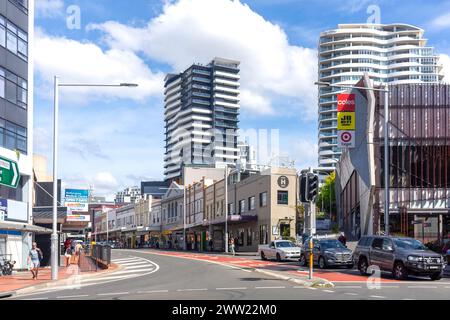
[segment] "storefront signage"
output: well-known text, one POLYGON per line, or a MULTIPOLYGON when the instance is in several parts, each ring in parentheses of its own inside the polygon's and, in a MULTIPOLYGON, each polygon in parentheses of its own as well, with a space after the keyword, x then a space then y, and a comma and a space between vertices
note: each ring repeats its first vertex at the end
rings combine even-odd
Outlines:
POLYGON ((338 110, 337 117, 338 121, 337 126, 337 136, 338 134, 337 142, 339 148, 355 148, 356 117, 356 103, 355 94, 338 94, 337 97, 338 105, 337 112, 338 110))
POLYGON ((65 205, 68 209, 69 213, 74 212, 82 213, 83 212, 88 212, 89 204, 89 190, 67 189, 65 191, 65 205))
POLYGON ((278 182, 279 187, 283 188, 287 188, 289 185, 289 181, 288 177, 284 176, 280 176, 282 177, 279 177, 278 182))
POLYGON ((67 222, 90 222, 90 216, 88 215, 83 215, 71 214, 67 214, 66 219, 67 222))

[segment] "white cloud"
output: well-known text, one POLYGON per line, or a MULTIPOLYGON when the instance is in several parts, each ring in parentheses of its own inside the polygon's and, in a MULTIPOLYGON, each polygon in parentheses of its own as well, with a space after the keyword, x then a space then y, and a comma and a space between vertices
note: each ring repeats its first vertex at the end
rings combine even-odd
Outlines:
POLYGON ((432 28, 437 29, 449 28, 450 26, 450 12, 449 12, 439 16, 432 20, 430 24, 432 28))
POLYGON ((62 15, 64 7, 64 1, 62 0, 35 0, 35 8, 36 16, 41 17, 47 18, 54 17, 62 15))
POLYGON ((58 75, 63 83, 119 84, 125 82, 139 83, 139 88, 66 88, 62 91, 72 98, 85 102, 90 99, 121 98, 129 98, 135 100, 142 100, 152 96, 161 94, 164 74, 158 72, 154 72, 146 65, 144 61, 133 52, 119 49, 104 50, 95 44, 88 42, 80 42, 62 37, 53 37, 38 29, 35 36, 35 67, 40 78, 42 87, 38 92, 43 93, 50 97, 52 92, 51 88, 54 75, 58 75))
POLYGON ((296 99, 302 107, 295 110, 311 117, 316 116, 317 104, 316 89, 313 84, 317 77, 317 56, 315 50, 291 45, 285 32, 278 26, 268 21, 237 0, 181 0, 175 3, 167 3, 161 15, 151 20, 145 28, 137 28, 110 21, 102 24, 90 25, 89 30, 101 30, 104 34, 104 41, 112 48, 119 50, 130 50, 134 52, 143 52, 150 58, 171 65, 177 71, 181 71, 194 62, 207 62, 215 56, 241 60, 242 89, 244 89, 242 106, 252 112, 270 114, 275 111, 270 107, 275 96, 281 95, 296 99), (255 103, 259 100, 262 104, 262 108, 255 108, 255 103))
POLYGON ((443 69, 444 77, 443 82, 450 84, 450 56, 446 54, 441 54, 440 57, 440 61, 443 65, 443 69))

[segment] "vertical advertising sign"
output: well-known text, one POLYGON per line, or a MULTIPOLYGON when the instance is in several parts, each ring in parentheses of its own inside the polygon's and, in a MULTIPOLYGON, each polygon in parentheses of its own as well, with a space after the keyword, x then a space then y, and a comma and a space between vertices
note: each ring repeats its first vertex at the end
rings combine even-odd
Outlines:
POLYGON ((89 206, 89 190, 70 189, 66 189, 65 192, 65 205, 67 208, 69 213, 75 212, 82 213, 86 213, 90 210, 88 210, 89 206))
POLYGON ((337 97, 338 104, 337 111, 338 112, 337 117, 338 121, 337 128, 337 132, 338 138, 337 140, 339 148, 355 148, 355 142, 356 120, 356 99, 355 94, 338 94, 337 97))

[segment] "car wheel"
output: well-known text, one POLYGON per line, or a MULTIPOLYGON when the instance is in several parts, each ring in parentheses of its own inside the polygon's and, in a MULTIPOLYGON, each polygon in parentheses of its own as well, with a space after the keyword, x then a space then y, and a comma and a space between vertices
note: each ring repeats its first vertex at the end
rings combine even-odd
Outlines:
POLYGON ((261 252, 261 259, 264 261, 268 260, 267 259, 264 253, 265 252, 261 252))
POLYGON ((281 262, 281 257, 279 253, 277 253, 276 256, 276 260, 277 262, 281 262))
POLYGON ((358 266, 359 272, 360 270, 361 275, 366 276, 367 274, 368 267, 368 263, 366 258, 361 258, 359 261, 358 266))
POLYGON ((319 259, 318 264, 320 269, 325 269, 327 268, 327 264, 325 258, 323 257, 319 257, 319 259))
POLYGON ((433 274, 430 276, 431 280, 436 281, 441 280, 442 278, 442 273, 437 273, 433 274))
POLYGON ((407 270, 403 263, 399 262, 394 265, 394 269, 393 273, 394 279, 399 280, 403 280, 407 278, 408 274, 407 275, 407 270))
POLYGON ((307 262, 306 256, 303 254, 302 254, 299 261, 300 262, 300 266, 303 267, 307 267, 308 263, 307 262))

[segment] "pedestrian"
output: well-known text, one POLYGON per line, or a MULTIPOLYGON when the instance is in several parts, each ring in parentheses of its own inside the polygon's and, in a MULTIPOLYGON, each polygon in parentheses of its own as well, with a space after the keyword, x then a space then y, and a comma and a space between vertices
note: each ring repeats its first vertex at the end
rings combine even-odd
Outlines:
POLYGON ((339 237, 338 239, 339 243, 340 241, 345 247, 346 245, 347 240, 344 232, 342 232, 339 237))
POLYGON ((79 264, 81 254, 83 247, 81 243, 82 242, 77 242, 77 243, 75 247, 76 264, 79 264))
POLYGON ((32 245, 32 249, 29 252, 28 259, 28 263, 30 266, 30 270, 33 276, 32 280, 37 280, 38 278, 38 273, 40 266, 40 262, 43 258, 43 254, 41 250, 37 247, 37 243, 33 241, 32 245))
POLYGON ((231 252, 233 255, 234 256, 236 255, 235 248, 235 242, 234 238, 231 238, 230 243, 230 248, 231 252))
POLYGON ((214 250, 214 243, 212 237, 209 241, 210 251, 213 252, 214 250))
POLYGON ((65 250, 65 254, 66 268, 70 266, 71 262, 71 258, 72 258, 73 251, 70 245, 68 246, 67 246, 65 250))

